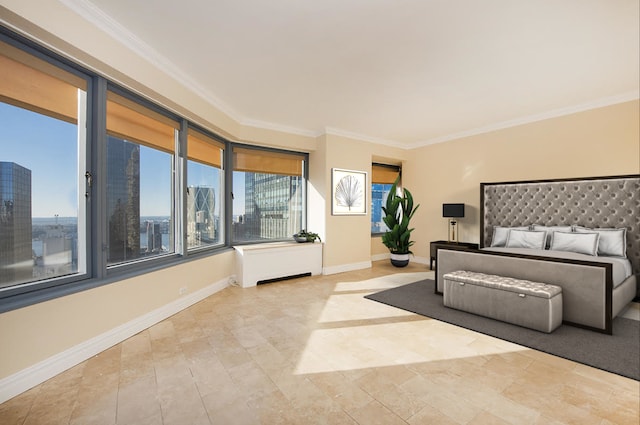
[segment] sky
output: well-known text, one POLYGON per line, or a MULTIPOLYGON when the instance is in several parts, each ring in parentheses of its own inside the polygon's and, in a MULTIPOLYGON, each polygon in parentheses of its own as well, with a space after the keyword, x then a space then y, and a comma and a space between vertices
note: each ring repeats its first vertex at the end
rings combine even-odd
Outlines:
POLYGON ((77 154, 77 130, 75 125, 0 102, 0 162, 13 162, 31 170, 32 184, 32 217, 54 217, 57 213, 60 217, 77 216, 78 195, 76 182, 78 173, 77 154))
MULTIPOLYGON (((32 184, 32 217, 78 217, 78 179, 84 185, 84 174, 86 167, 78 168, 77 126, 63 121, 0 102, 0 162, 13 162, 31 170, 32 184)), ((171 212, 170 196, 171 184, 171 156, 163 152, 142 146, 140 153, 140 178, 141 216, 169 216, 171 212)), ((218 179, 211 167, 201 166, 190 161, 187 184, 210 186, 211 179, 218 179)), ((244 214, 244 179, 241 173, 234 173, 234 214, 244 214)))

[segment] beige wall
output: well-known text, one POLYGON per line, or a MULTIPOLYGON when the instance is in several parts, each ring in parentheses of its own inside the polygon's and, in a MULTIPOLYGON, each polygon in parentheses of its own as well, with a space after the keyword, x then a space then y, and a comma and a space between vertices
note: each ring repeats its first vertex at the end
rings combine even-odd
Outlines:
POLYGON ((375 236, 371 237, 370 244, 371 255, 373 259, 374 258, 389 257, 389 251, 387 247, 382 243, 382 236, 375 236))
POLYGON ((465 218, 460 221, 460 241, 479 242, 479 183, 490 182, 634 174, 640 173, 639 101, 618 104, 457 140, 428 146, 411 151, 411 158, 403 167, 403 180, 421 206, 414 219, 416 244, 413 250, 417 256, 428 257, 429 241, 447 239, 447 221, 441 217, 441 203, 462 202, 466 204, 465 218))
POLYGON ((370 187, 371 165, 373 161, 400 165, 408 152, 401 149, 362 141, 342 136, 327 134, 317 139, 318 149, 311 156, 310 193, 319 193, 322 203, 315 203, 310 196, 309 205, 310 225, 320 226, 325 244, 323 258, 323 266, 328 272, 365 267, 371 260, 372 252, 378 248, 372 241, 370 230, 371 212, 369 207, 371 196, 370 187), (367 194, 367 215, 335 216, 331 214, 332 197, 331 173, 333 168, 362 171, 367 172, 368 189, 367 194))

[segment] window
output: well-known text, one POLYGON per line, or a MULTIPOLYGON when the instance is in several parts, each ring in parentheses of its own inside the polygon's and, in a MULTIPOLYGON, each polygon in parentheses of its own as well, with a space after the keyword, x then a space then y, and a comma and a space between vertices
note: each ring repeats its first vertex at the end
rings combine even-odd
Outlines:
POLYGON ((106 194, 107 226, 107 265, 111 266, 176 252, 176 239, 175 218, 176 204, 174 173, 178 122, 145 107, 109 90, 107 98, 106 194))
POLYGON ((0 290, 38 281, 50 281, 69 276, 78 276, 87 273, 87 223, 84 179, 85 155, 87 96, 87 80, 0 40, 0 156, 0 290))
POLYGON ((223 226, 224 222, 221 215, 223 199, 222 195, 223 181, 223 169, 224 145, 212 138, 190 128, 188 133, 187 146, 188 159, 187 168, 187 185, 186 194, 187 216, 187 250, 192 250, 220 244, 224 242, 223 226))
POLYGON ((234 146, 233 151, 233 213, 232 236, 233 242, 250 242, 287 239, 304 227, 304 206, 306 202, 305 185, 305 165, 307 158, 305 154, 234 146))
POLYGON ((401 173, 400 167, 391 165, 373 163, 372 166, 372 184, 371 227, 371 233, 376 234, 385 233, 388 229, 383 220, 383 215, 382 206, 385 205, 387 197, 392 185, 401 173))

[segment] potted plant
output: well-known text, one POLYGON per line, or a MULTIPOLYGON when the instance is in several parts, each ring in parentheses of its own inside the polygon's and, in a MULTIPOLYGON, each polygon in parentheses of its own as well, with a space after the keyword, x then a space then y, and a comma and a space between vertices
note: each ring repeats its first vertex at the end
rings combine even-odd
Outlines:
POLYGON ((391 256, 391 263, 397 267, 403 267, 409 264, 409 254, 413 254, 410 248, 415 242, 410 240, 411 233, 414 229, 409 227, 410 220, 420 205, 414 205, 413 197, 409 190, 405 189, 397 190, 397 186, 399 181, 399 176, 391 187, 386 201, 386 205, 382 207, 384 215, 383 220, 389 230, 382 237, 382 243, 390 250, 391 256))
POLYGON ((293 235, 294 239, 295 240, 300 243, 311 242, 311 243, 315 242, 316 239, 322 242, 320 237, 317 233, 311 232, 309 232, 304 229, 293 235))

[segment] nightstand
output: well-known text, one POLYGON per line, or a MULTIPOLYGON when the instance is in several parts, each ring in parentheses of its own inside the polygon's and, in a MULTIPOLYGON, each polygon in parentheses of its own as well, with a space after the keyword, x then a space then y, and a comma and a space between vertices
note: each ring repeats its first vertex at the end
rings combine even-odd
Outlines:
POLYGON ((480 245, 476 243, 456 242, 451 242, 440 240, 442 241, 434 241, 430 242, 430 270, 434 270, 434 262, 437 269, 437 249, 444 248, 458 250, 478 249, 480 245))

